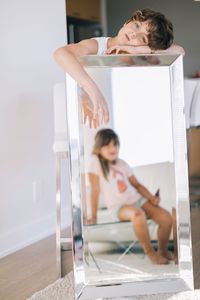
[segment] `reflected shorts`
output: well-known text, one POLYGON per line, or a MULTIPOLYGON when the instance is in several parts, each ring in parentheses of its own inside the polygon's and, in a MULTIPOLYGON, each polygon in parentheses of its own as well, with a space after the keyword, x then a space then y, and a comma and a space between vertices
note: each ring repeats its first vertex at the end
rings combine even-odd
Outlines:
MULTIPOLYGON (((121 205, 116 205, 111 208, 110 209, 110 215, 112 215, 112 219, 115 221, 119 221, 118 215, 119 209, 124 205, 119 204, 121 205)), ((131 204, 129 204, 136 208, 141 208, 145 202, 146 203, 148 200, 146 198, 142 197, 135 202, 136 203, 131 204)))

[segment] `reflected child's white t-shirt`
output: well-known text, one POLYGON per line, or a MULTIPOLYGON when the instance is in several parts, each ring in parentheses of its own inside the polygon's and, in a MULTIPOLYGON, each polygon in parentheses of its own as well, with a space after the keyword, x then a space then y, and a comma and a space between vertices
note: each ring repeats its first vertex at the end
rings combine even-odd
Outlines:
POLYGON ((131 167, 122 159, 118 158, 115 164, 110 164, 109 166, 110 170, 108 176, 108 180, 104 177, 101 165, 99 159, 97 155, 93 154, 90 161, 87 172, 95 174, 99 176, 100 190, 100 194, 101 200, 107 208, 111 208, 117 205, 117 206, 127 204, 133 204, 142 197, 137 191, 130 183, 128 178, 131 176, 134 176, 131 167))

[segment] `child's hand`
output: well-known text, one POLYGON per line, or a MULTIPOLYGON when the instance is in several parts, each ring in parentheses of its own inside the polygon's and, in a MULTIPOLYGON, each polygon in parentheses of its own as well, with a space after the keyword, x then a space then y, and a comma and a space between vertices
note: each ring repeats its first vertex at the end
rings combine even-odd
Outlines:
POLYGON ((86 123, 88 119, 90 128, 94 127, 95 128, 99 127, 101 123, 108 123, 109 119, 109 112, 107 104, 103 96, 100 91, 96 90, 89 93, 89 98, 86 93, 85 96, 81 98, 81 105, 83 121, 85 123, 86 123))
POLYGON ((101 92, 97 89, 98 90, 93 90, 91 94, 89 92, 90 99, 93 105, 93 119, 100 123, 108 123, 109 121, 109 112, 107 103, 104 97, 101 92))
POLYGON ((149 200, 152 205, 157 206, 158 206, 158 205, 160 202, 160 197, 158 196, 152 196, 149 200))
POLYGON ((82 116, 82 120, 84 124, 86 124, 88 119, 89 125, 89 127, 92 128, 92 127, 96 129, 99 125, 99 120, 97 119, 93 119, 93 115, 92 104, 90 100, 86 98, 82 99, 81 100, 81 104, 82 116))
POLYGON ((88 221, 88 224, 92 225, 96 224, 96 218, 92 218, 94 217, 90 218, 88 221))
POLYGON ((88 96, 85 94, 81 99, 82 121, 83 119, 84 124, 86 124, 88 119, 89 123, 89 127, 92 128, 92 127, 96 129, 96 128, 100 126, 101 123, 107 123, 109 120, 109 113, 107 104, 102 95, 99 101, 99 99, 98 98, 99 103, 94 105, 88 96))
POLYGON ((149 46, 137 46, 124 45, 120 46, 114 46, 107 49, 106 54, 110 55, 111 54, 118 54, 122 53, 131 54, 150 54, 151 52, 151 50, 149 46))

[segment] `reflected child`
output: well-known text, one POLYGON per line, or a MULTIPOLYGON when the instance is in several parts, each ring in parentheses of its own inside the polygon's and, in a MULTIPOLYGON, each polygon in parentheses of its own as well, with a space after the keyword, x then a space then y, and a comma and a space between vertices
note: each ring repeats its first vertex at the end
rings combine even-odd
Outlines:
POLYGON ((117 134, 111 129, 102 129, 97 132, 88 171, 88 175, 91 189, 90 195, 91 209, 91 219, 89 220, 90 224, 95 224, 97 221, 97 213, 99 197, 100 195, 109 211, 116 220, 127 221, 132 221, 134 231, 145 252, 153 264, 168 264, 169 260, 173 259, 173 255, 167 248, 172 226, 172 217, 168 211, 159 206, 160 199, 159 197, 159 193, 152 195, 148 189, 137 180, 128 164, 123 160, 118 157, 120 143, 117 134), (158 251, 155 251, 151 244, 147 222, 147 218, 152 219, 158 226, 157 236, 158 238, 158 251))

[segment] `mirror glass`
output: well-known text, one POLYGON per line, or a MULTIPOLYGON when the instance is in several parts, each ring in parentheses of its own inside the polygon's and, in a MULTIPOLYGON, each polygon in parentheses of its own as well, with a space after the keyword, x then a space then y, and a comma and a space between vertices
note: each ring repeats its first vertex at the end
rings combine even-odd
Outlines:
MULTIPOLYGON (((120 66, 101 68, 88 68, 89 74, 95 81, 109 104, 110 122, 103 127, 111 129, 118 135, 120 143, 119 153, 118 157, 126 162, 139 183, 143 184, 153 196, 159 189, 160 195, 160 206, 165 209, 171 214, 176 205, 173 147, 170 85, 168 68, 155 66, 131 68, 133 57, 124 57, 119 60, 120 66)), ((87 243, 85 258, 86 277, 88 280, 105 281, 112 279, 120 281, 130 279, 134 280, 162 278, 167 276, 171 277, 178 273, 178 265, 173 263, 167 264, 153 264, 144 251, 135 232, 134 223, 134 215, 135 211, 131 212, 132 206, 142 210, 141 201, 148 201, 128 181, 123 167, 118 163, 111 165, 107 183, 103 175, 99 175, 100 187, 98 202, 96 223, 92 224, 91 208, 93 199, 91 194, 93 187, 88 177, 88 173, 98 173, 98 160, 105 157, 92 154, 95 142, 95 135, 102 127, 96 130, 92 130, 87 126, 83 126, 84 154, 86 197, 86 215, 84 219, 84 236, 87 243), (125 207, 126 204, 127 208, 121 218, 118 216, 120 208, 125 207)), ((152 219, 148 218, 147 221, 150 238, 157 248, 158 244, 158 228, 152 219)), ((110 133, 102 130, 102 143, 106 144, 110 133)), ((171 230, 170 237, 170 243, 173 248, 173 235, 171 230)), ((139 226, 137 230, 141 230, 140 226, 144 226, 142 220, 138 220, 139 226)), ((107 150, 109 154, 116 151, 115 147, 107 150)), ((82 92, 79 97, 88 97, 82 92)), ((141 235, 145 234, 145 228, 141 235)))
MULTIPOLYGON (((82 59, 82 63, 88 73, 96 83, 108 103, 110 115, 109 123, 101 125, 97 128, 91 127, 89 121, 83 122, 82 111, 83 103, 90 101, 86 93, 69 77, 67 81, 68 109, 71 160, 73 208, 73 218, 75 278, 77 286, 84 283, 90 286, 101 286, 134 282, 179 279, 180 275, 181 263, 180 236, 177 243, 177 220, 181 221, 182 217, 177 215, 178 201, 176 154, 175 136, 173 99, 176 91, 180 92, 178 87, 173 85, 175 74, 170 70, 176 61, 178 56, 150 56, 114 55, 109 57, 103 56, 87 56, 82 59)), ((190 249, 190 232, 188 228, 184 241, 184 249, 190 249)), ((187 184, 186 179, 186 199, 184 198, 184 209, 189 214, 187 184)), ((188 265, 191 271, 191 258, 189 253, 188 265)), ((189 229, 189 219, 185 218, 185 224, 189 229)), ((182 172, 187 176, 186 170, 184 166, 182 172)))

